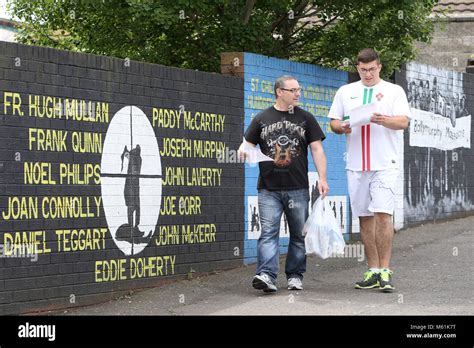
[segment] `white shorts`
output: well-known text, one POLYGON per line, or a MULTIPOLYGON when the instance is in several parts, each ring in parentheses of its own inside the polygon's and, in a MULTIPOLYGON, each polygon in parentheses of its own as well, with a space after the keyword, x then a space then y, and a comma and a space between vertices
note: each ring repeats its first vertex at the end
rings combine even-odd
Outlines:
POLYGON ((388 169, 377 171, 357 171, 347 170, 347 174, 350 200, 353 217, 368 216, 372 216, 376 213, 384 213, 393 215, 395 203, 395 185, 397 184, 399 173, 399 169, 388 169))

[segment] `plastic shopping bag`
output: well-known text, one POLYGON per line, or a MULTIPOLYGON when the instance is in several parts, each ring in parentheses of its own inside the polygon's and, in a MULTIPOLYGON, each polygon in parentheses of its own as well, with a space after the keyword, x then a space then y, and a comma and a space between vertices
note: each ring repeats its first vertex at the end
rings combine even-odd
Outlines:
POLYGON ((315 254, 323 259, 325 259, 332 255, 341 254, 344 252, 345 242, 340 228, 327 199, 323 199, 319 197, 314 204, 312 211, 307 220, 303 228, 303 234, 305 237, 305 242, 306 254, 315 254))

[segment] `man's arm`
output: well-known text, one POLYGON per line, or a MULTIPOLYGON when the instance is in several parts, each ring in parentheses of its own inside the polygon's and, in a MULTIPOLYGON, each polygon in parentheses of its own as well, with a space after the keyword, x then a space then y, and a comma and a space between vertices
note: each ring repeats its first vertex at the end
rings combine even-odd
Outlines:
POLYGON ((245 147, 248 146, 255 148, 256 148, 256 144, 249 142, 244 139, 237 152, 238 154, 238 156, 241 161, 245 161, 247 154, 245 151, 245 147))
POLYGON ((324 198, 329 191, 329 187, 327 183, 327 162, 321 140, 317 140, 310 143, 310 147, 314 163, 317 169, 319 177, 319 184, 318 186, 319 192, 324 198))
POLYGON ((409 119, 408 117, 403 115, 399 116, 385 116, 379 113, 374 113, 372 117, 371 118, 371 122, 385 127, 394 130, 401 130, 407 128, 409 124, 409 119))

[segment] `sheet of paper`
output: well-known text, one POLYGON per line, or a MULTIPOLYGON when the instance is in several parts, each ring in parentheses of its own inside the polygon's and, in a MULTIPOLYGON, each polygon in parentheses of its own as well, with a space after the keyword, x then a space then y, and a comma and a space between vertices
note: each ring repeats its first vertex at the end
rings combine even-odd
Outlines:
POLYGON ((263 154, 258 148, 251 145, 244 139, 243 144, 240 150, 245 153, 246 153, 246 162, 252 164, 253 164, 265 161, 274 161, 273 159, 263 154))
POLYGON ((364 105, 355 108, 349 111, 349 122, 351 128, 365 125, 370 123, 370 118, 372 117, 373 113, 378 112, 377 104, 376 102, 364 105))

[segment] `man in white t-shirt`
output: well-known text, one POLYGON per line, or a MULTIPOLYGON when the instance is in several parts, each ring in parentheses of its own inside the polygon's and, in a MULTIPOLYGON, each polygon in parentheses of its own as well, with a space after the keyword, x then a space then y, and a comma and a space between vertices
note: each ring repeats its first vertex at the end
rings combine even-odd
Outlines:
POLYGON ((347 173, 351 206, 353 216, 359 218, 361 234, 369 269, 364 275, 364 279, 354 286, 359 289, 369 289, 378 288, 385 292, 390 292, 394 290, 391 280, 392 272, 389 267, 394 229, 392 219, 394 208, 394 193, 399 173, 400 159, 398 155, 398 142, 402 141, 403 131, 409 125, 410 110, 405 92, 400 86, 385 81, 380 78, 381 63, 377 52, 368 48, 359 52, 357 59, 357 70, 362 80, 342 86, 337 92, 329 113, 331 129, 338 134, 345 134, 347 138, 347 173), (349 127, 357 121, 353 109, 373 102, 376 112, 369 116, 370 120, 357 126, 349 127))

